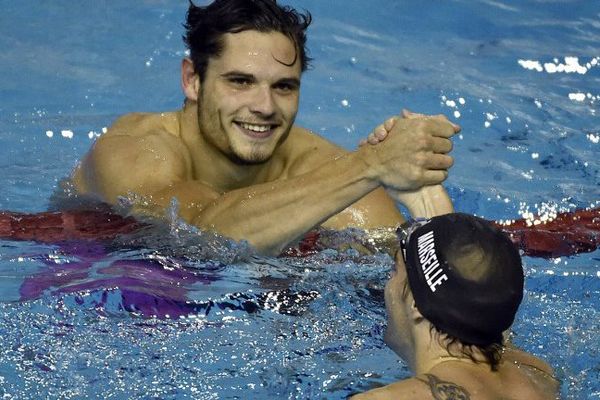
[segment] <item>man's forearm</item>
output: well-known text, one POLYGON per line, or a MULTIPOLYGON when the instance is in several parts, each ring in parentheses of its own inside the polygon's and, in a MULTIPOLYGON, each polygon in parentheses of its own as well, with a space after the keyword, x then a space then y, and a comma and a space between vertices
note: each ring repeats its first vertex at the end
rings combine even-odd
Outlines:
MULTIPOLYGON (((447 122, 434 119, 404 119, 397 122, 385 143, 369 146, 363 146, 356 151, 331 160, 302 175, 232 190, 225 193, 217 193, 209 187, 203 188, 201 182, 189 182, 183 181, 153 193, 157 204, 168 205, 172 197, 177 197, 180 203, 180 213, 185 219, 206 230, 212 230, 237 240, 247 240, 261 252, 275 254, 308 231, 354 203, 380 186, 402 193, 414 193, 425 185, 435 185, 444 181, 453 159, 445 154, 452 146, 448 138, 454 134, 454 130, 447 122), (186 185, 192 185, 195 192, 186 190, 186 185), (208 196, 203 194, 206 188, 208 196)), ((437 206, 419 194, 413 204, 399 200, 415 213, 422 214, 442 213, 452 206, 437 206)), ((390 226, 402 219, 389 201, 383 208, 392 208, 394 212, 390 219, 390 226)), ((387 222, 388 218, 384 216, 378 222, 387 222)))
POLYGON ((401 192, 388 189, 388 193, 392 198, 406 207, 413 218, 429 218, 440 215, 451 213, 454 211, 452 203, 444 187, 440 184, 436 185, 425 186, 416 191, 406 192, 401 192))
POLYGON ((308 231, 344 209, 378 187, 379 183, 366 175, 367 166, 356 151, 336 159, 311 172, 289 179, 271 182, 231 191, 221 196, 199 213, 193 220, 194 224, 204 229, 210 229, 237 240, 245 239, 263 253, 278 254, 284 247, 298 238, 308 231))
POLYGON ((412 217, 422 217, 429 218, 440 215, 451 213, 454 211, 452 203, 444 187, 440 183, 440 185, 425 186, 420 189, 421 195, 420 200, 412 202, 408 209, 412 217))

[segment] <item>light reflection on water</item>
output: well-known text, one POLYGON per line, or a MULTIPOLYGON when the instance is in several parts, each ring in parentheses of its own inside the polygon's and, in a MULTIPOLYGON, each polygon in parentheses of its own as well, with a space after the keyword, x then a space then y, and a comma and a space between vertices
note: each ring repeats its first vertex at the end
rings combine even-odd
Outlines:
MULTIPOLYGON (((157 319, 125 311, 130 305, 125 293, 133 287, 80 291, 74 294, 56 294, 25 302, 1 303, 0 329, 3 333, 2 369, 16 368, 12 373, 4 376, 4 393, 18 397, 58 396, 65 386, 72 391, 71 399, 102 392, 106 397, 111 393, 119 398, 152 396, 185 398, 201 392, 203 397, 213 392, 216 398, 245 397, 250 393, 258 398, 317 395, 324 393, 347 393, 350 388, 359 384, 358 378, 390 375, 386 370, 378 371, 382 357, 389 360, 390 367, 398 368, 395 358, 384 349, 380 340, 382 321, 382 279, 387 273, 389 258, 380 256, 364 258, 362 264, 355 264, 356 257, 330 257, 319 255, 310 260, 257 260, 217 269, 212 281, 200 286, 190 286, 189 300, 183 308, 192 314, 175 319, 157 319), (282 275, 271 274, 272 267, 282 275)), ((207 271, 188 266, 186 272, 203 274, 207 271)), ((147 283, 141 289, 148 292, 153 287, 147 283)), ((156 274, 166 272, 155 264, 156 274)), ((157 299, 161 293, 152 293, 157 299)))
MULTIPOLYGON (((45 288, 38 299, 0 303, 0 330, 3 334, 0 370, 12 372, 3 374, 3 392, 16 398, 44 396, 70 398, 92 397, 97 393, 118 398, 188 398, 202 393, 202 398, 243 398, 251 394, 257 398, 342 398, 349 393, 409 375, 409 370, 381 343, 384 326, 383 287, 392 260, 387 255, 359 256, 351 251, 345 254, 327 251, 306 258, 252 259, 235 264, 162 259, 157 263, 157 253, 141 249, 111 253, 89 265, 87 273, 45 288), (141 280, 133 284, 122 281, 127 275, 141 280), (121 271, 110 268, 113 261, 127 269, 121 271), (91 289, 71 292, 77 283, 91 289), (152 316, 154 311, 162 312, 158 318, 152 316)), ((597 352, 599 278, 581 265, 569 270, 564 258, 549 268, 546 260, 526 258, 527 281, 524 302, 514 329, 514 342, 546 358, 555 367, 565 392, 582 393, 581 383, 595 380, 592 366, 597 352)), ((15 260, 21 267, 12 271, 18 282, 46 274, 42 282, 56 282, 40 264, 51 260, 57 264, 51 275, 64 278, 70 267, 83 257, 39 249, 43 252, 15 260)), ((597 260, 597 252, 589 256, 597 260)))

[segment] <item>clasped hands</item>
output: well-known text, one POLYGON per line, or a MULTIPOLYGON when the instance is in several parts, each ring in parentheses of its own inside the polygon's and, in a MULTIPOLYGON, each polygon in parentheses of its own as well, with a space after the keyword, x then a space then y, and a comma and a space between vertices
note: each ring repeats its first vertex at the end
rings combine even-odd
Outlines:
POLYGON ((449 121, 444 115, 428 116, 403 110, 401 115, 392 117, 374 129, 360 144, 359 152, 362 152, 374 178, 396 199, 402 201, 402 195, 408 196, 423 187, 437 185, 443 182, 448 176, 448 169, 453 165, 454 159, 448 154, 452 149, 451 137, 460 131, 460 127, 449 121))

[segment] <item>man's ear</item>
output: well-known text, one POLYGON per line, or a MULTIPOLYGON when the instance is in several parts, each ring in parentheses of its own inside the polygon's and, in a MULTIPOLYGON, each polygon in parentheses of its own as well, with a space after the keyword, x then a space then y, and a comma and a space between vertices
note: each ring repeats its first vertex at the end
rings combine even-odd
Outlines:
POLYGON ((181 83, 183 91, 187 99, 193 101, 197 101, 200 87, 200 80, 199 76, 195 71, 193 63, 191 59, 186 57, 182 60, 181 71, 181 83))
POLYGON ((419 323, 425 319, 416 306, 414 299, 411 301, 410 312, 410 316, 415 323, 419 323))

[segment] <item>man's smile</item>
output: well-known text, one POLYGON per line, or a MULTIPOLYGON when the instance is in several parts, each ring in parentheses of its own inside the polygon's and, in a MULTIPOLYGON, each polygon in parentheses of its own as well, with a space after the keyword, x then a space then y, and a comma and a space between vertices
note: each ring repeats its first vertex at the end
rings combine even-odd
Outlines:
POLYGON ((244 122, 235 121, 234 123, 241 129, 243 133, 250 137, 259 139, 263 139, 267 138, 273 134, 275 129, 279 125, 273 124, 260 124, 244 122))

